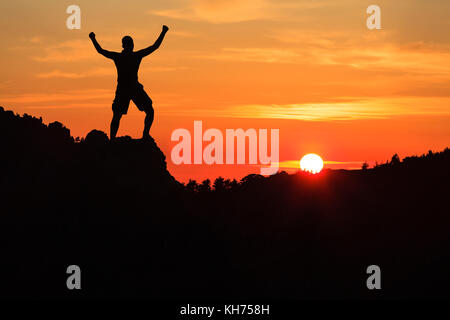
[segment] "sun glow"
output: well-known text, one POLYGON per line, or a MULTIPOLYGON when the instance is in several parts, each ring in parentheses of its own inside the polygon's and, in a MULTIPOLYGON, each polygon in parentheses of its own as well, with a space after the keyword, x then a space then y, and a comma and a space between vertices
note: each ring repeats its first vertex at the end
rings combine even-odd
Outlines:
POLYGON ((311 153, 304 156, 302 158, 300 162, 300 166, 301 170, 315 174, 320 172, 322 169, 324 165, 322 158, 319 155, 311 153))

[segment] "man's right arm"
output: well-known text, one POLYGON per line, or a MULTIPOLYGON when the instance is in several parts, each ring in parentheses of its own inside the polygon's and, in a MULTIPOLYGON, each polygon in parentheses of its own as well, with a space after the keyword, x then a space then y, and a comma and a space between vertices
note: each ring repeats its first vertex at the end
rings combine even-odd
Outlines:
POLYGON ((115 52, 108 51, 102 48, 98 42, 97 41, 95 35, 95 33, 91 32, 89 35, 90 39, 91 39, 94 46, 98 53, 106 57, 106 58, 113 59, 117 53, 115 52))

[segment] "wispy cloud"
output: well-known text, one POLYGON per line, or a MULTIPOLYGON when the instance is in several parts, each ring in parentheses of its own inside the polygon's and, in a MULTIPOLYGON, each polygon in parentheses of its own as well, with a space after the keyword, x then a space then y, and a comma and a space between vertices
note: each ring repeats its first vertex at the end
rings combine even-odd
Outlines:
POLYGON ((39 106, 34 106, 32 105, 25 108, 31 110, 35 109, 44 110, 52 110, 59 109, 57 110, 66 109, 82 109, 89 108, 87 109, 98 108, 110 108, 110 104, 88 102, 90 103, 68 103, 51 105, 39 106))
POLYGON ((241 118, 263 118, 292 119, 308 121, 335 121, 367 119, 381 119, 403 115, 450 115, 450 98, 398 98, 394 97, 392 98, 375 98, 356 101, 329 103, 296 104, 284 105, 244 105, 232 106, 221 112, 221 116, 241 118), (447 104, 443 103, 445 100, 447 104))
POLYGON ((61 78, 76 79, 88 77, 103 76, 115 75, 115 70, 112 68, 94 68, 94 69, 86 71, 78 72, 67 72, 59 70, 54 70, 49 72, 39 73, 35 77, 46 79, 53 78, 61 78))
POLYGON ((290 50, 285 49, 265 48, 223 48, 222 52, 215 54, 211 55, 197 56, 201 58, 220 60, 228 60, 246 62, 252 62, 275 63, 293 63, 298 54, 290 50))
MULTIPOLYGON (((282 169, 295 169, 299 170, 300 168, 300 159, 298 160, 289 160, 278 162, 278 167, 282 169)), ((341 165, 345 166, 352 165, 359 166, 359 167, 365 162, 363 161, 342 161, 324 160, 324 165, 341 165)), ((272 163, 272 165, 277 164, 277 163, 272 163)))
POLYGON ((351 38, 345 30, 326 31, 316 30, 280 29, 269 32, 268 37, 283 43, 294 52, 297 58, 291 63, 305 63, 318 65, 347 66, 363 70, 376 71, 393 71, 425 75, 433 75, 450 77, 450 45, 446 44, 426 43, 422 41, 401 43, 393 42, 391 31, 383 31, 376 34, 360 31, 354 32, 351 38))
MULTIPOLYGON (((36 74, 37 78, 45 79, 58 78, 75 79, 95 77, 108 76, 114 76, 116 73, 115 68, 111 67, 112 68, 94 68, 90 70, 78 72, 62 71, 57 69, 47 72, 40 73, 36 74)), ((184 68, 157 66, 155 67, 149 67, 143 68, 143 72, 170 72, 178 70, 184 68)))
POLYGON ((152 10, 147 13, 174 19, 178 19, 192 21, 205 21, 211 23, 229 23, 253 20, 268 18, 270 13, 266 10, 270 3, 268 0, 196 0, 194 1, 186 1, 177 8, 175 9, 152 10))
POLYGON ((69 62, 88 59, 95 57, 95 51, 89 41, 77 40, 72 40, 68 41, 65 41, 55 45, 49 46, 43 49, 44 54, 39 56, 34 57, 34 60, 42 62, 69 62))
MULTIPOLYGON (((108 76, 112 76, 116 75, 116 71, 114 67, 104 68, 100 67, 82 71, 75 72, 73 71, 62 71, 58 69, 52 70, 48 72, 44 72, 36 74, 37 78, 45 79, 58 78, 75 79, 95 77, 108 76)), ((179 67, 153 66, 148 67, 142 68, 142 72, 170 72, 186 68, 179 67)))
POLYGON ((15 95, 0 95, 0 102, 7 104, 28 104, 60 102, 64 102, 83 101, 99 99, 111 99, 112 95, 112 90, 100 89, 87 89, 85 90, 74 90, 57 93, 26 93, 15 95))
POLYGON ((307 0, 299 0, 293 1, 279 0, 275 1, 271 0, 185 0, 177 2, 176 8, 153 10, 148 11, 149 14, 166 17, 167 18, 198 22, 206 22, 215 24, 239 22, 257 20, 272 20, 292 18, 296 21, 304 20, 305 16, 295 15, 294 10, 306 10, 328 6, 333 1, 325 0, 317 0, 313 1, 307 0))
POLYGON ((35 44, 41 44, 43 41, 43 37, 39 36, 32 36, 31 38, 27 39, 30 43, 35 44))
POLYGON ((192 38, 199 37, 200 35, 196 33, 187 31, 183 31, 171 30, 170 34, 171 36, 175 36, 185 38, 192 38))

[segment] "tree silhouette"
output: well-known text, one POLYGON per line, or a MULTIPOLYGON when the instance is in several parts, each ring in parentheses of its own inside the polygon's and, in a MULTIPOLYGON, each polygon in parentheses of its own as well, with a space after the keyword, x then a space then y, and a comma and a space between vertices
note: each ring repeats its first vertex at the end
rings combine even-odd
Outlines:
POLYGON ((196 181, 196 180, 189 179, 189 181, 186 185, 186 190, 190 192, 197 192, 198 190, 198 185, 196 181))
POLYGON ((202 193, 208 192, 211 191, 211 183, 210 179, 205 179, 198 187, 198 191, 202 193))
POLYGON ((392 166, 398 166, 401 162, 400 158, 399 158, 398 154, 394 154, 391 159, 390 164, 392 166))
POLYGON ((366 160, 362 165, 362 170, 365 171, 369 169, 369 165, 366 160))
POLYGON ((214 182, 213 186, 214 190, 214 191, 219 192, 223 192, 225 189, 225 182, 224 178, 220 177, 218 177, 214 182))

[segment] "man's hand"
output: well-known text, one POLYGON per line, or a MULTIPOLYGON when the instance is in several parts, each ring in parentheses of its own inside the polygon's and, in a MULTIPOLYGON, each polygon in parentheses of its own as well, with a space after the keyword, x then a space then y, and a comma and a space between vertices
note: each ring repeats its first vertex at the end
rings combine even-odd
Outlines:
POLYGON ((164 32, 167 32, 169 30, 168 26, 164 25, 163 24, 163 28, 162 28, 164 32))
POLYGON ((96 36, 94 32, 90 32, 89 37, 90 38, 93 40, 94 38, 95 40, 95 36, 96 36))

